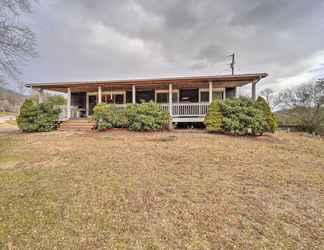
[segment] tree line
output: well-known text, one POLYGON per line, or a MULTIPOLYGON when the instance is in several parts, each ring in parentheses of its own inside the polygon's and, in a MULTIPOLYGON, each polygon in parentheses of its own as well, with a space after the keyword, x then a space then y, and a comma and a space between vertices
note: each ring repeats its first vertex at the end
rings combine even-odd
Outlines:
POLYGON ((301 127, 304 130, 311 133, 324 133, 324 79, 320 79, 318 80, 309 82, 293 88, 284 89, 277 93, 276 93, 271 89, 268 88, 263 90, 260 94, 265 97, 265 98, 274 111, 278 114, 279 124, 286 123, 288 122, 301 127), (288 118, 288 121, 280 121, 280 113, 284 112, 288 118))

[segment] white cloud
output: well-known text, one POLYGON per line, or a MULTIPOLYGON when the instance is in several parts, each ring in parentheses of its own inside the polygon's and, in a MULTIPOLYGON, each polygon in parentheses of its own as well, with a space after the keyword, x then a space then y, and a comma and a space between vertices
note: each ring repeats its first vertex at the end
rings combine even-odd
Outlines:
POLYGON ((289 69, 288 77, 280 77, 276 80, 274 84, 267 87, 272 87, 278 90, 283 89, 288 87, 292 87, 318 79, 324 72, 324 49, 307 58, 306 59, 296 63, 293 67, 289 69), (323 66, 319 69, 320 64, 323 66))

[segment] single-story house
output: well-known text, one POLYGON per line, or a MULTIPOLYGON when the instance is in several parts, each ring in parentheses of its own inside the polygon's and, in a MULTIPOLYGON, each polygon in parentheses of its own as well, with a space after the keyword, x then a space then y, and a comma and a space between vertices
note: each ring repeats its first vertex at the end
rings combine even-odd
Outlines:
POLYGON ((130 103, 140 103, 144 101, 153 101, 161 104, 161 108, 169 112, 172 118, 172 122, 202 122, 208 111, 208 105, 215 99, 221 99, 237 97, 239 88, 250 83, 252 87, 252 98, 256 99, 256 84, 262 79, 268 76, 265 72, 255 74, 219 75, 209 76, 202 76, 143 79, 114 80, 100 81, 51 82, 49 83, 33 83, 25 85, 39 92, 40 103, 43 99, 44 90, 60 92, 67 94, 67 105, 60 116, 62 120, 72 119, 91 116, 93 109, 97 104, 102 102, 114 104, 123 107, 130 103), (79 115, 76 116, 76 110, 79 115))

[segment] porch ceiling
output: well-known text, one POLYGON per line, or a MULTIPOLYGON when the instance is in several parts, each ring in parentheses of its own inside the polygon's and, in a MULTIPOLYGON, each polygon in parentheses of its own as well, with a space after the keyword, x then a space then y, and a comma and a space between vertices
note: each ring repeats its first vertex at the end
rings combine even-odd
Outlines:
POLYGON ((60 92, 67 92, 67 88, 71 88, 71 92, 96 92, 99 86, 101 86, 103 90, 131 90, 133 84, 138 89, 168 89, 168 84, 172 83, 174 88, 203 88, 208 87, 208 82, 212 81, 215 87, 239 87, 253 82, 257 82, 263 78, 269 76, 265 73, 261 73, 259 74, 251 74, 229 75, 208 76, 186 77, 165 78, 153 79, 117 80, 105 81, 60 82, 40 83, 35 83, 27 84, 26 87, 31 87, 37 89, 43 89, 60 92))

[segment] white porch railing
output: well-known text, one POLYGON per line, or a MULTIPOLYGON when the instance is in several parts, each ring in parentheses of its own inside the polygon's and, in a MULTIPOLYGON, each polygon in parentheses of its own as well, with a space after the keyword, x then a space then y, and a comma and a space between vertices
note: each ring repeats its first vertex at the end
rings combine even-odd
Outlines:
POLYGON ((68 119, 68 115, 67 106, 65 105, 56 105, 55 108, 59 108, 61 112, 60 111, 59 117, 59 121, 63 121, 68 119))
MULTIPOLYGON (((172 103, 171 108, 172 106, 172 117, 203 117, 207 115, 209 103, 172 103)), ((68 119, 68 111, 67 106, 58 106, 61 110, 61 112, 59 116, 59 121, 63 121, 68 119)), ((71 119, 76 119, 80 118, 80 112, 78 108, 76 107, 71 107, 71 119)), ((160 104, 162 110, 168 112, 169 112, 169 104, 160 104)), ((118 104, 120 105, 116 105, 116 107, 121 108, 125 108, 128 106, 125 104, 118 104)))
POLYGON ((162 110, 166 112, 169 112, 169 104, 160 104, 162 110))
MULTIPOLYGON (((56 108, 59 108, 61 111, 59 115, 59 121, 64 121, 69 119, 68 116, 68 109, 66 105, 57 105, 56 108)), ((78 108, 73 106, 70 107, 71 111, 71 119, 79 119, 80 117, 80 112, 78 108)))
MULTIPOLYGON (((199 117, 204 116, 208 113, 208 109, 209 103, 172 103, 172 117, 190 117, 194 116, 199 117)), ((166 112, 169 112, 169 104, 165 103, 166 104, 160 104, 162 110, 166 112)), ((125 104, 119 104, 121 105, 116 105, 116 107, 120 108, 124 108, 128 106, 125 104)))
MULTIPOLYGON (((172 103, 171 107, 172 109, 172 117, 201 117, 207 115, 209 103, 172 103)), ((169 104, 161 104, 161 108, 165 111, 169 111, 169 104)))

